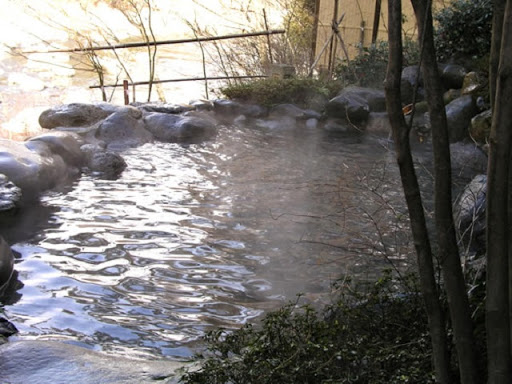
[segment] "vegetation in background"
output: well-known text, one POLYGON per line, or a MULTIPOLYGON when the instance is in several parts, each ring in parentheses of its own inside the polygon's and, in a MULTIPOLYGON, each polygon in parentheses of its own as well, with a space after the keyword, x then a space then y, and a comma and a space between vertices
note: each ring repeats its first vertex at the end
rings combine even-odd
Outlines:
MULTIPOLYGON (((362 48, 361 52, 352 60, 349 65, 344 61, 339 63, 335 69, 335 77, 345 84, 352 84, 369 87, 382 88, 385 76, 388 59, 388 43, 385 41, 379 41, 374 45, 362 48)), ((405 39, 404 44, 404 50, 403 65, 406 66, 417 64, 419 60, 419 50, 417 42, 410 39, 405 39)))
POLYGON ((336 82, 331 82, 308 78, 287 78, 283 79, 277 78, 267 78, 254 81, 234 84, 228 86, 222 89, 222 93, 227 97, 235 100, 254 103, 269 107, 279 104, 286 103, 292 103, 306 107, 310 103, 312 99, 320 95, 327 98, 332 98, 339 91, 340 87, 336 82))
POLYGON ((465 64, 470 60, 477 60, 483 58, 488 57, 490 49, 492 30, 493 0, 455 0, 450 3, 450 7, 443 8, 434 15, 435 22, 435 41, 438 59, 442 63, 450 60, 461 61, 465 64))

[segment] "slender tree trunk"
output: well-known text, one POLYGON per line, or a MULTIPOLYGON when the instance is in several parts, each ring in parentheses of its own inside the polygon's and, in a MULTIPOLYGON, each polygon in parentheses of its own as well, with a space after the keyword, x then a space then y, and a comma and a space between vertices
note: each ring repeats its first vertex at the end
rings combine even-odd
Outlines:
POLYGON ((509 295, 509 262, 512 251, 509 240, 512 235, 510 218, 511 200, 509 195, 512 191, 510 180, 512 160, 511 156, 512 134, 512 109, 509 104, 512 99, 512 0, 507 0, 502 27, 501 51, 497 76, 495 100, 490 139, 490 151, 488 168, 487 203, 487 275, 486 318, 488 362, 488 384, 512 383, 509 295))
POLYGON ((500 55, 501 42, 503 26, 503 22, 506 0, 494 0, 493 7, 493 20, 492 31, 491 50, 489 64, 489 89, 490 93, 491 109, 494 109, 496 90, 496 85, 500 55))
POLYGON ((433 360, 437 383, 450 384, 449 354, 447 348, 444 314, 439 299, 438 287, 436 282, 431 248, 418 181, 415 171, 410 146, 409 135, 410 131, 405 121, 402 111, 400 88, 402 67, 401 0, 389 0, 388 4, 389 26, 388 30, 389 38, 389 59, 386 77, 386 101, 388 113, 393 132, 397 161, 408 208, 418 263, 421 288, 428 318, 429 329, 433 350, 433 360))
POLYGON ((452 197, 451 166, 448 129, 445 108, 443 100, 443 89, 438 71, 433 36, 431 1, 411 0, 418 23, 420 40, 424 45, 424 58, 422 70, 426 91, 426 96, 430 114, 434 152, 434 165, 435 183, 434 187, 435 201, 435 220, 440 261, 448 300, 458 358, 461 381, 464 384, 479 383, 476 355, 475 356, 473 329, 468 298, 460 261, 452 209, 452 197))

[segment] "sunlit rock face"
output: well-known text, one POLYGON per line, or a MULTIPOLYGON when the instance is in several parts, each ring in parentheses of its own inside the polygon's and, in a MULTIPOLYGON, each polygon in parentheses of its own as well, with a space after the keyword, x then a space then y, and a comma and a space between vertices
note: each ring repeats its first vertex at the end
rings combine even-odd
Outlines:
POLYGON ((104 119, 116 111, 118 108, 113 105, 105 103, 93 104, 73 103, 54 107, 43 112, 39 118, 39 123, 42 128, 49 129, 59 127, 69 127, 86 126, 91 125, 99 121, 104 119))
POLYGON ((53 154, 45 143, 39 143, 36 150, 32 150, 23 143, 6 140, 0 140, 0 172, 6 175, 12 182, 23 190, 24 197, 36 194, 43 190, 54 187, 65 180, 69 174, 67 167, 62 157, 57 154, 53 154))
POLYGON ((145 125, 142 117, 142 113, 139 109, 128 106, 120 109, 106 118, 99 126, 95 135, 96 138, 105 142, 108 149, 122 150, 128 148, 137 146, 153 140, 151 133, 145 129, 145 125))

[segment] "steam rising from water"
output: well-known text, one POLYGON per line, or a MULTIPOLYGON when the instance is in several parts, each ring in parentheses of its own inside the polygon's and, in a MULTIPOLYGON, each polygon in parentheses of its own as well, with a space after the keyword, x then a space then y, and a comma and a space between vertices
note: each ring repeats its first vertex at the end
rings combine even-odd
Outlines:
MULTIPOLYGON (((84 175, 69 193, 51 192, 44 197, 43 203, 55 211, 48 226, 31 241, 18 243, 14 247, 22 256, 16 266, 24 286, 21 301, 6 308, 10 318, 20 330, 21 338, 49 338, 68 339, 89 347, 139 357, 189 357, 206 330, 219 326, 233 328, 254 320, 265 311, 279 306, 299 292, 305 292, 310 299, 329 292, 331 282, 344 274, 365 271, 368 266, 378 267, 382 260, 367 258, 347 250, 354 244, 356 235, 368 231, 362 215, 353 209, 362 199, 356 187, 375 165, 393 163, 392 156, 373 142, 327 136, 316 130, 268 130, 231 126, 223 128, 215 141, 203 145, 147 144, 123 154, 129 166, 118 180, 110 181, 84 175)), ((401 197, 397 192, 390 192, 390 199, 401 197)))

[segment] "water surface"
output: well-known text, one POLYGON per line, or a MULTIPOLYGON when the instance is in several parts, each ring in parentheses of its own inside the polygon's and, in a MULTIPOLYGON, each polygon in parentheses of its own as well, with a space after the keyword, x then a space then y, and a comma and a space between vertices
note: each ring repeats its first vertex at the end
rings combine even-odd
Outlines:
POLYGON ((407 231, 396 223, 401 197, 393 154, 380 143, 380 139, 369 136, 346 137, 333 135, 318 129, 269 129, 233 125, 221 127, 218 137, 211 142, 187 146, 165 143, 151 143, 122 153, 129 166, 118 180, 103 180, 94 175, 84 175, 67 191, 54 191, 43 195, 42 204, 49 213, 49 223, 28 240, 17 242, 13 248, 19 255, 16 266, 23 287, 17 293, 21 295, 17 302, 4 308, 8 317, 20 330, 18 338, 67 340, 90 348, 135 357, 188 357, 201 346, 201 337, 207 330, 217 327, 235 328, 292 299, 301 291, 311 301, 324 300, 333 282, 343 276, 370 277, 387 264, 384 253, 399 266, 406 264, 407 231))

